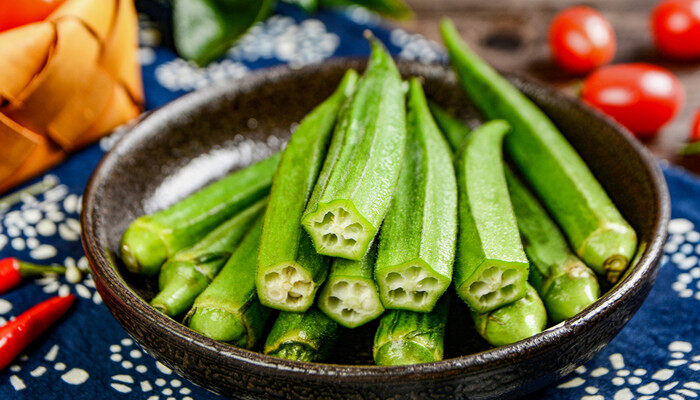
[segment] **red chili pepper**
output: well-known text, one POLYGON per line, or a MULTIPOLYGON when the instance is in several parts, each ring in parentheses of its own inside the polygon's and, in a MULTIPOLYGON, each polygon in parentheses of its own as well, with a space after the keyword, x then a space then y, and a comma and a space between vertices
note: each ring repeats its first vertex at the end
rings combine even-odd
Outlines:
POLYGON ((66 313, 75 300, 75 296, 71 294, 67 296, 57 296, 36 305, 20 315, 0 328, 0 371, 12 362, 16 356, 41 334, 46 330, 57 320, 66 313))
POLYGON ((0 260, 0 294, 4 293, 18 285, 24 277, 37 276, 42 276, 50 273, 57 274, 65 274, 66 268, 62 266, 42 266, 17 260, 16 258, 9 257, 0 260))

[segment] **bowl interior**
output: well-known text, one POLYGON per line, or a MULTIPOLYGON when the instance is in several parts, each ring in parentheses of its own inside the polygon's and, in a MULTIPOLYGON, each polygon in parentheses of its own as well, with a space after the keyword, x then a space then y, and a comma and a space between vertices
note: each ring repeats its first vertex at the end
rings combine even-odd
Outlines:
MULTIPOLYGON (((146 117, 125 136, 104 159, 89 184, 84 212, 88 213, 85 242, 87 252, 94 252, 92 266, 96 275, 106 277, 99 285, 113 292, 127 304, 142 306, 154 296, 157 280, 129 274, 115 255, 121 235, 133 219, 145 213, 150 213, 169 205, 217 178, 262 158, 281 148, 300 119, 330 93, 348 67, 363 69, 364 60, 337 60, 326 64, 295 71, 280 67, 228 85, 199 92, 184 97, 146 117)), ((533 82, 515 77, 509 78, 548 114, 583 157, 623 214, 636 230, 642 244, 656 243, 665 218, 663 201, 665 186, 655 163, 643 149, 615 126, 579 104, 533 82)), ((453 75, 446 66, 399 63, 403 75, 422 75, 427 96, 451 110, 473 126, 479 124, 479 116, 457 85, 453 75)), ((465 304, 453 300, 446 338, 446 359, 484 351, 490 347, 474 332, 465 304)), ((335 364, 371 364, 371 344, 377 321, 345 333, 339 348, 327 362, 335 364)), ((210 345, 211 341, 185 328, 172 328, 195 345, 210 345)), ((574 319, 591 319, 605 299, 625 287, 621 284, 611 290, 603 299, 574 319)), ((156 312, 143 316, 151 323, 168 325, 173 322, 156 312)), ((652 254, 646 247, 640 255, 650 266, 652 254)), ((626 279, 638 279, 642 271, 633 270, 626 279)), ((555 327, 551 331, 565 330, 570 321, 555 327)))

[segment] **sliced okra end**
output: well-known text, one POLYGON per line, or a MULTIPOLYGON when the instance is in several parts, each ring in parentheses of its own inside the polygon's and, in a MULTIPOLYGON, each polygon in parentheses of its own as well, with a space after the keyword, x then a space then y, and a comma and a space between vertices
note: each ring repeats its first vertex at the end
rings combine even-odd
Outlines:
POLYGON ((481 313, 487 312, 522 298, 525 294, 525 284, 527 280, 528 271, 527 266, 505 265, 494 264, 486 262, 474 272, 474 274, 457 288, 458 293, 463 300, 469 305, 472 310, 481 313))
POLYGON ((324 204, 319 204, 317 211, 304 216, 303 224, 313 241, 317 252, 324 255, 360 261, 366 253, 376 233, 376 229, 364 218, 349 201, 339 200, 324 204))
POLYGON ((379 283, 382 301, 387 308, 417 311, 430 311, 434 305, 447 288, 450 282, 443 277, 437 274, 423 261, 418 260, 385 269, 376 277, 379 283))
POLYGON ((262 304, 269 307, 287 311, 294 311, 299 312, 304 311, 312 305, 317 286, 313 279, 305 269, 295 262, 285 262, 268 267, 264 273, 260 275, 257 285, 258 292, 258 296, 262 304))
POLYGON ((319 307, 330 317, 342 325, 349 328, 354 328, 362 325, 376 318, 383 313, 384 308, 380 300, 374 283, 359 279, 345 278, 338 278, 326 284, 319 298, 319 307))

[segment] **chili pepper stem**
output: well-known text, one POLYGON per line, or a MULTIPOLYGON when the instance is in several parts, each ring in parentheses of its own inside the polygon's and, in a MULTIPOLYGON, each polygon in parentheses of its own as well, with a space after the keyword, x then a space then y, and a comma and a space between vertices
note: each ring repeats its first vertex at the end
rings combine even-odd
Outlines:
POLYGON ((66 267, 59 265, 53 265, 45 266, 23 261, 19 261, 19 271, 22 277, 26 277, 43 276, 49 274, 55 274, 62 275, 66 273, 66 267))

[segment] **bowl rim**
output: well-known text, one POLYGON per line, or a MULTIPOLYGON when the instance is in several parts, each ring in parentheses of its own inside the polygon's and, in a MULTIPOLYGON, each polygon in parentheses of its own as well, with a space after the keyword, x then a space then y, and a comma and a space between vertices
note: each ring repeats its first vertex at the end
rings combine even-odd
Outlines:
MULTIPOLYGON (((589 327, 595 319, 600 319, 613 312, 612 305, 633 295, 635 287, 643 282, 657 266, 667 234, 667 225, 670 218, 670 198, 665 179, 656 159, 630 132, 609 117, 548 85, 520 74, 504 73, 505 75, 539 87, 548 96, 601 119, 621 136, 640 158, 651 184, 655 201, 659 206, 653 226, 652 238, 638 258, 637 266, 625 275, 623 279, 594 303, 572 318, 555 325, 536 335, 512 344, 440 361, 414 365, 399 366, 349 365, 299 362, 281 359, 213 340, 198 333, 158 312, 136 294, 110 265, 94 231, 96 191, 100 183, 131 141, 153 132, 148 126, 171 118, 182 111, 195 109, 225 95, 232 96, 263 84, 271 77, 292 77, 296 74, 311 73, 320 66, 314 65, 294 69, 285 64, 258 70, 242 78, 219 85, 200 89, 184 95, 159 108, 147 113, 130 125, 128 130, 102 158, 90 177, 84 193, 81 217, 81 239, 85 253, 98 286, 124 307, 134 307, 133 313, 140 314, 143 319, 155 324, 158 329, 209 353, 213 357, 224 356, 241 365, 247 364, 262 369, 274 375, 296 376, 311 380, 328 376, 341 377, 355 381, 375 381, 379 378, 427 377, 438 374, 447 379, 451 373, 465 374, 470 372, 492 370, 522 357, 529 358, 548 351, 563 338, 575 336, 589 327)), ((348 67, 348 64, 365 62, 366 57, 336 57, 323 63, 323 68, 348 67)), ((450 69, 445 63, 425 64, 413 61, 396 61, 399 66, 450 69)))

